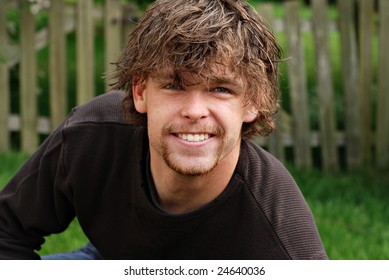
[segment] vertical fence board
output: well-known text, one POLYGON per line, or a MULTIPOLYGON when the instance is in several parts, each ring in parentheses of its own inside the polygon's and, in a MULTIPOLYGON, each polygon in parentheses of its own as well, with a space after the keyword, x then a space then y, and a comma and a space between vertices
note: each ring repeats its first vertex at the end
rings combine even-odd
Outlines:
POLYGON ((336 125, 335 108, 333 98, 333 90, 332 73, 330 61, 328 34, 328 19, 327 15, 328 9, 327 4, 327 0, 312 0, 311 4, 313 11, 313 22, 315 43, 316 55, 317 79, 318 87, 319 109, 320 135, 320 142, 323 165, 323 170, 337 170, 338 168, 336 137, 336 125))
POLYGON ((389 166, 389 76, 388 78, 389 70, 389 57, 388 53, 389 45, 389 34, 387 28, 389 25, 389 1, 385 0, 380 0, 379 5, 380 30, 379 35, 380 42, 379 47, 379 72, 378 77, 379 81, 378 105, 377 121, 376 146, 377 167, 381 168, 385 168, 389 166))
POLYGON ((361 166, 362 160, 361 146, 360 111, 360 103, 358 91, 358 72, 357 49, 356 32, 354 22, 354 0, 342 0, 337 2, 339 11, 339 21, 341 40, 342 69, 343 87, 345 98, 345 125, 346 153, 347 165, 350 170, 357 169, 361 166))
POLYGON ((37 120, 37 70, 36 53, 34 48, 35 42, 35 18, 30 11, 30 5, 26 2, 22 2, 22 8, 20 30, 21 59, 20 62, 20 97, 21 131, 21 146, 22 150, 28 153, 33 153, 38 145, 37 120))
POLYGON ((77 1, 77 28, 76 32, 77 44, 77 102, 78 106, 92 99, 95 95, 95 90, 94 75, 95 71, 94 66, 94 30, 93 7, 93 0, 84 0, 82 1, 77 1))
POLYGON ((10 144, 8 127, 9 107, 9 98, 10 94, 9 85, 9 75, 7 63, 7 59, 6 48, 8 40, 7 41, 6 20, 6 0, 0 0, 0 153, 8 151, 10 148, 10 144))
POLYGON ((64 119, 66 115, 67 105, 66 68, 66 36, 64 27, 65 19, 65 5, 64 0, 57 0, 51 2, 49 21, 49 70, 49 84, 50 104, 51 126, 53 128, 57 127, 64 119))
POLYGON ((359 68, 359 94, 361 105, 360 109, 361 127, 361 136, 362 154, 363 162, 366 164, 370 164, 372 159, 372 153, 371 149, 372 145, 372 112, 371 108, 372 104, 372 94, 371 90, 372 78, 372 52, 373 30, 373 24, 374 0, 359 0, 359 68))
POLYGON ((312 164, 310 137, 310 126, 308 110, 306 72, 304 61, 304 53, 301 32, 299 11, 300 13, 300 1, 296 0, 285 2, 286 14, 286 29, 288 45, 288 54, 290 58, 288 65, 288 76, 290 87, 291 102, 293 126, 292 130, 294 138, 294 159, 296 167, 310 167, 312 164))
MULTIPOLYGON (((268 137, 269 151, 271 153, 278 158, 281 162, 285 162, 285 152, 283 142, 283 134, 280 115, 281 115, 281 106, 279 111, 275 116, 277 124, 276 130, 268 137)), ((274 5, 268 3, 264 3, 258 6, 258 11, 261 16, 266 20, 269 29, 271 30, 274 23, 274 5)))
POLYGON ((121 41, 122 35, 122 9, 120 4, 118 0, 106 0, 105 7, 104 19, 105 23, 104 27, 105 37, 105 73, 106 71, 105 86, 107 91, 109 90, 110 86, 109 76, 111 71, 114 70, 112 63, 116 61, 121 51, 122 45, 121 41))

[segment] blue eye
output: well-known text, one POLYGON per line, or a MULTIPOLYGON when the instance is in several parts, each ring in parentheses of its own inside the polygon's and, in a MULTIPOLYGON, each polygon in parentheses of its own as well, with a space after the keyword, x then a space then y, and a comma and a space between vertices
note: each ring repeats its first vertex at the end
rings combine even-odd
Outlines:
POLYGON ((228 89, 223 87, 217 87, 213 90, 216 92, 221 93, 230 93, 232 92, 228 89))

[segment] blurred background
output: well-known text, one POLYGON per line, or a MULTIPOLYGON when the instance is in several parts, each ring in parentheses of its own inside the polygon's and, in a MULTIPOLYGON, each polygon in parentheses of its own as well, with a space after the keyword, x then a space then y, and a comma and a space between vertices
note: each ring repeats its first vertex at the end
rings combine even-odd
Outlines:
MULTIPOLYGON (((389 259, 389 123, 389 32, 385 29, 389 24, 389 0, 301 0, 267 1, 253 0, 249 3, 262 15, 283 48, 284 61, 279 64, 280 70, 281 108, 277 115, 278 128, 270 137, 254 139, 257 143, 267 149, 285 164, 295 178, 313 212, 326 250, 331 259, 389 259)), ((109 90, 109 81, 103 78, 112 68, 129 34, 144 10, 153 1, 109 0, 0 0, 0 189, 4 186, 22 164, 63 120, 73 107, 84 103, 92 98, 109 90)), ((84 245, 86 240, 76 219, 67 231, 59 235, 49 236, 40 253, 44 254, 72 250, 84 245)))

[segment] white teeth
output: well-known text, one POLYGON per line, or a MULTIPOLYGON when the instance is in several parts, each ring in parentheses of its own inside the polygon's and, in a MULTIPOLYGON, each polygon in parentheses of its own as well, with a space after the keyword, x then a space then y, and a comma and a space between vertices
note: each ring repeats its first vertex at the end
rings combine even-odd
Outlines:
POLYGON ((206 140, 209 138, 209 134, 178 134, 178 137, 183 140, 190 142, 198 142, 206 140))

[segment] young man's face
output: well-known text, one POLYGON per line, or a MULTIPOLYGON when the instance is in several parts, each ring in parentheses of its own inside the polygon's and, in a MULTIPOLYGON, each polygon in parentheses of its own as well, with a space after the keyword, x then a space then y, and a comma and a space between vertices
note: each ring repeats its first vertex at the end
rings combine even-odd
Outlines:
POLYGON ((241 130, 243 122, 251 122, 256 118, 256 113, 251 106, 245 104, 245 86, 242 79, 235 77, 230 71, 216 71, 216 77, 210 77, 207 83, 198 77, 189 73, 182 75, 183 85, 175 83, 173 72, 168 70, 161 70, 142 84, 138 84, 134 81, 133 91, 136 109, 141 113, 147 113, 151 161, 156 161, 160 164, 164 164, 179 174, 197 176, 206 174, 213 170, 221 161, 226 161, 233 157, 238 158, 241 136, 241 130))

